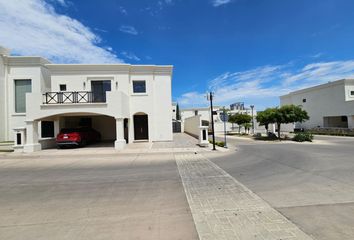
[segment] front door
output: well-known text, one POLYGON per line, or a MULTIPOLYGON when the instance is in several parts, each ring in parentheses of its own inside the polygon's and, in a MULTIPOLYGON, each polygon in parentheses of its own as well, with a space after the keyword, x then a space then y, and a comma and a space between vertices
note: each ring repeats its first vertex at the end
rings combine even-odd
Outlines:
POLYGON ((134 136, 135 140, 148 140, 148 116, 146 115, 135 115, 134 118, 134 136))

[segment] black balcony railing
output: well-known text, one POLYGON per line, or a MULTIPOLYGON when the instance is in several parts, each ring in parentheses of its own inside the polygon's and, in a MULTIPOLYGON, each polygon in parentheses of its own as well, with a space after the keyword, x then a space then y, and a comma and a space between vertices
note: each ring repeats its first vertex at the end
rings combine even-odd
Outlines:
POLYGON ((46 104, 66 104, 85 103, 99 103, 106 102, 106 98, 105 94, 95 94, 92 92, 83 91, 79 91, 77 92, 48 92, 44 94, 43 95, 43 103, 46 104))

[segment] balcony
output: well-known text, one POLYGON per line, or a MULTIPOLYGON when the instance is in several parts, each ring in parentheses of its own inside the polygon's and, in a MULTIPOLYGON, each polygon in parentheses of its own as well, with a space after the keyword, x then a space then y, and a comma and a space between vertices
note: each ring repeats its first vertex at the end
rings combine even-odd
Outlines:
POLYGON ((97 93, 85 91, 79 91, 75 92, 46 92, 43 96, 43 104, 72 104, 91 103, 105 103, 106 101, 106 94, 104 93, 97 93))

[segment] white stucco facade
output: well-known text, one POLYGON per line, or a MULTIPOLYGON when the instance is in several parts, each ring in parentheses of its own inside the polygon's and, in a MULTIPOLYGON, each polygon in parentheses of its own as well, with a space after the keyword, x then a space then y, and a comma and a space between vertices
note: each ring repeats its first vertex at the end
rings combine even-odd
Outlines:
MULTIPOLYGON (((199 115, 201 120, 209 123, 211 122, 211 114, 210 107, 202 107, 200 108, 194 108, 182 109, 181 111, 182 129, 184 129, 184 123, 186 118, 188 118, 199 115)), ((227 114, 246 114, 252 116, 253 113, 255 132, 265 132, 264 126, 259 126, 256 120, 257 113, 256 109, 246 108, 245 107, 239 108, 235 108, 231 105, 229 111, 228 109, 227 114)), ((214 113, 213 119, 214 121, 214 128, 215 132, 224 132, 224 122, 222 121, 220 116, 223 112, 223 108, 218 106, 213 107, 214 113)), ((232 124, 226 121, 226 131, 234 131, 238 129, 237 124, 232 124)), ((211 128, 210 123, 209 128, 211 128)))
POLYGON ((344 79, 297 91, 296 91, 280 97, 280 101, 281 105, 293 104, 301 107, 308 112, 310 119, 304 123, 296 124, 296 128, 304 128, 308 129, 313 128, 354 128, 354 79, 344 79))
POLYGON ((16 133, 23 133, 25 137, 18 148, 29 152, 39 150, 44 146, 46 141, 53 141, 54 137, 47 139, 41 139, 41 121, 48 121, 54 122, 55 137, 61 127, 68 127, 64 124, 76 122, 69 119, 77 117, 77 123, 82 118, 90 118, 90 123, 103 132, 103 138, 114 139, 116 149, 122 149, 126 143, 132 143, 136 141, 172 141, 171 105, 172 101, 171 90, 172 66, 116 64, 52 64, 46 59, 39 57, 28 57, 10 56, 6 49, 0 47, 0 141, 16 141, 16 133), (15 80, 30 80, 30 92, 25 93, 25 112, 16 112, 15 106, 20 96, 15 95, 20 93, 15 87, 15 80), (138 122, 146 132, 142 135, 138 135, 137 128, 138 122), (99 90, 107 87, 111 90, 99 90), (102 97, 99 101, 97 96, 102 97))

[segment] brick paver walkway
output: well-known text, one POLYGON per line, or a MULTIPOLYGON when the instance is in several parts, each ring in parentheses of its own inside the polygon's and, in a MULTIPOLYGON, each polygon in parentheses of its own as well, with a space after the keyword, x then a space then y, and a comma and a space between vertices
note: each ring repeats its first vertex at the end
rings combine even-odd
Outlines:
POLYGON ((282 215, 263 200, 223 170, 200 154, 175 154, 176 160, 187 198, 199 236, 201 240, 219 240, 230 239, 234 240, 263 239, 269 239, 280 240, 291 239, 308 240, 312 239, 291 222, 282 215))

